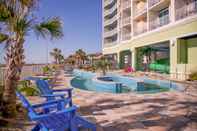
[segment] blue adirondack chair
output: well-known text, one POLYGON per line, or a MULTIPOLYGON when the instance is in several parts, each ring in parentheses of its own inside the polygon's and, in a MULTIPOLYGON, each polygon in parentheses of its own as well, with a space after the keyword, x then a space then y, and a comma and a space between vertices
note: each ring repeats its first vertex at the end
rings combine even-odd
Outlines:
POLYGON ((58 100, 48 101, 44 103, 41 104, 31 105, 28 101, 21 93, 17 92, 16 93, 16 94, 21 101, 23 105, 27 110, 28 111, 28 115, 31 121, 36 121, 37 123, 33 129, 31 130, 34 131, 63 131, 68 130, 75 131, 79 131, 80 126, 81 127, 85 128, 90 129, 93 131, 96 131, 96 125, 88 121, 80 116, 76 114, 77 107, 75 106, 64 108, 64 102, 62 98, 62 100, 58 100), (48 108, 51 108, 51 105, 56 105, 57 107, 57 111, 53 112, 48 112, 50 109, 48 108), (36 112, 36 108, 37 109, 40 108, 44 111, 42 112, 36 112), (47 109, 47 112, 44 110, 47 109))
POLYGON ((60 99, 64 99, 65 101, 65 106, 68 102, 69 106, 72 106, 72 90, 74 89, 70 88, 60 89, 53 90, 55 89, 50 88, 50 84, 45 80, 41 79, 37 77, 28 77, 24 79, 27 80, 34 80, 41 93, 41 96, 46 98, 48 100, 46 101, 54 100, 59 98, 60 99), (66 94, 64 93, 65 91, 66 93, 66 94), (67 94, 67 98, 66 96, 67 94))

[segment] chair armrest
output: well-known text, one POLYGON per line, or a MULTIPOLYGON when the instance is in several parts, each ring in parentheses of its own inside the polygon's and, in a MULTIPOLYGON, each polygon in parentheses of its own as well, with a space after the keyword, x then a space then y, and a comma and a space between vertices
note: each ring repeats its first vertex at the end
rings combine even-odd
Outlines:
POLYGON ((52 106, 50 105, 60 104, 60 103, 65 101, 62 99, 58 99, 60 100, 53 100, 45 102, 40 104, 35 104, 31 106, 34 108, 42 108, 42 107, 46 108, 52 106))
POLYGON ((64 97, 66 95, 64 94, 48 94, 44 95, 41 95, 41 97, 64 97))
POLYGON ((43 120, 48 118, 51 117, 56 117, 58 115, 62 115, 68 113, 74 113, 77 109, 77 107, 75 106, 71 106, 73 107, 66 108, 60 111, 55 112, 46 114, 42 114, 38 115, 33 114, 31 115, 30 113, 31 120, 35 120, 35 121, 39 120, 43 120))
POLYGON ((71 99, 69 105, 72 106, 72 92, 73 88, 67 88, 63 89, 59 89, 51 90, 55 93, 56 92, 67 92, 68 96, 68 98, 70 98, 71 99))
POLYGON ((69 92, 73 90, 73 88, 66 88, 62 89, 53 89, 53 92, 69 92))

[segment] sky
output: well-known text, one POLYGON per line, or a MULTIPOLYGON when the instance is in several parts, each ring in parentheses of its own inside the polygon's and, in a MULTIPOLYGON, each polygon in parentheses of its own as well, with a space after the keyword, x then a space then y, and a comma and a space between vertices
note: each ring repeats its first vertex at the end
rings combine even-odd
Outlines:
MULTIPOLYGON (((35 12, 36 17, 40 19, 53 17, 58 15, 62 19, 63 23, 63 27, 64 37, 60 40, 54 40, 52 41, 48 39, 37 38, 32 32, 26 38, 25 45, 24 43, 25 52, 26 60, 25 58, 26 63, 44 63, 52 61, 52 57, 46 52, 50 52, 53 48, 57 48, 61 49, 65 57, 74 52, 78 49, 82 49, 88 53, 101 52, 101 23, 102 23, 101 0, 40 0, 39 7, 38 11, 35 12)), ((4 45, 0 45, 0 63, 2 63, 5 50, 3 49, 4 45)))

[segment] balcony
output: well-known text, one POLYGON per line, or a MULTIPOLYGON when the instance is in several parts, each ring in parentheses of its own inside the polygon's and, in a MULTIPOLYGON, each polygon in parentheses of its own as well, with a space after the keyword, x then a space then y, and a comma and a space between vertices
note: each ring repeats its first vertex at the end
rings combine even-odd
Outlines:
POLYGON ((180 8, 176 9, 175 13, 176 11, 176 20, 184 19, 185 18, 189 16, 191 16, 197 14, 197 2, 192 2, 187 5, 185 5, 180 8))
POLYGON ((114 35, 117 34, 117 28, 114 29, 110 31, 105 31, 104 33, 104 37, 109 37, 114 35))
POLYGON ((121 39, 122 41, 129 40, 131 39, 131 33, 125 33, 124 35, 123 33, 121 39))
POLYGON ((144 8, 136 10, 135 9, 134 16, 136 18, 140 16, 143 15, 147 12, 147 8, 145 6, 144 8))
POLYGON ((122 26, 128 25, 131 24, 131 17, 126 17, 128 18, 123 18, 122 21, 122 26))
POLYGON ((105 43, 104 41, 104 45, 105 49, 106 47, 110 47, 115 45, 119 42, 115 41, 106 41, 105 43))
POLYGON ((135 36, 142 34, 146 32, 147 32, 147 28, 143 27, 145 28, 135 30, 134 33, 135 36))
POLYGON ((114 0, 104 0, 104 7, 112 3, 114 0))
POLYGON ((106 16, 113 13, 117 8, 117 2, 113 7, 109 9, 105 9, 104 14, 104 16, 106 16))
POLYGON ((105 20, 104 23, 105 27, 107 25, 113 24, 116 20, 117 22, 117 15, 114 16, 110 19, 105 20))
POLYGON ((133 13, 134 17, 137 17, 143 15, 147 12, 147 0, 133 0, 133 13))
POLYGON ((149 8, 153 6, 162 1, 163 0, 149 0, 149 8))
POLYGON ((169 16, 164 17, 163 19, 159 18, 157 18, 154 20, 150 22, 150 30, 153 30, 166 25, 170 23, 169 16))
POLYGON ((129 1, 123 1, 121 7, 122 10, 129 8, 131 8, 131 0, 127 0, 129 1))

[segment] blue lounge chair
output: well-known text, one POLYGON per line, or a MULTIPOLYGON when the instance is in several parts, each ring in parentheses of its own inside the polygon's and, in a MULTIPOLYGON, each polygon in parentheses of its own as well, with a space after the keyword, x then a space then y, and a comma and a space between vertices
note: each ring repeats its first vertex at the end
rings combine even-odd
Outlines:
POLYGON ((42 97, 44 97, 48 100, 46 101, 54 100, 60 98, 60 99, 64 99, 66 104, 68 103, 70 107, 71 105, 72 107, 72 90, 74 89, 70 88, 60 89, 53 90, 55 89, 50 88, 50 84, 45 80, 35 77, 28 77, 24 79, 27 80, 33 80, 37 83, 36 84, 40 91, 42 97), (66 94, 64 93, 65 91, 66 93, 66 94), (67 96, 67 97, 64 96, 68 95, 67 96), (59 93, 60 92, 62 93, 59 93))
POLYGON ((44 103, 41 104, 31 105, 28 101, 21 93, 17 92, 16 93, 18 97, 21 101, 23 105, 28 111, 28 115, 31 121, 36 121, 37 123, 35 126, 32 130, 33 131, 66 131, 64 130, 79 131, 80 126, 81 127, 91 129, 92 131, 96 131, 96 126, 90 122, 86 120, 80 116, 76 114, 76 106, 74 106, 67 108, 62 107, 64 102, 63 100, 58 100, 48 101, 44 103), (51 105, 56 105, 57 107, 57 111, 49 112, 51 105), (40 108, 44 111, 42 112, 36 112, 37 107, 38 108, 40 108), (45 112, 45 109, 47 109, 47 112, 45 112))

